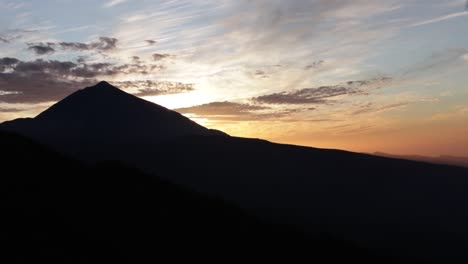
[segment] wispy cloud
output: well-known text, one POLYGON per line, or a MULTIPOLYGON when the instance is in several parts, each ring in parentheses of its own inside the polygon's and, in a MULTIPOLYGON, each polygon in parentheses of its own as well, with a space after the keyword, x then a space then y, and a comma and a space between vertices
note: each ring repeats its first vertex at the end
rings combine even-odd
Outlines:
POLYGON ((256 97, 252 99, 258 103, 273 104, 325 104, 330 102, 330 99, 338 96, 358 94, 367 94, 371 88, 378 88, 382 85, 391 81, 391 78, 385 77, 370 80, 350 81, 342 85, 328 86, 323 86, 315 88, 306 88, 298 90, 269 94, 256 97))
POLYGON ((24 109, 16 108, 10 108, 0 107, 0 112, 11 113, 20 112, 24 111, 24 109))
POLYGON ((104 5, 105 8, 110 8, 123 3, 128 1, 126 0, 111 0, 106 3, 104 5))
POLYGON ((409 102, 403 102, 399 103, 395 103, 381 106, 375 106, 375 105, 371 103, 360 107, 362 108, 357 110, 353 112, 352 111, 352 115, 358 115, 370 113, 376 113, 389 110, 405 107, 409 105, 409 102))
POLYGON ((246 115, 253 114, 255 111, 269 109, 268 107, 261 106, 224 101, 225 102, 213 102, 206 104, 185 108, 180 108, 175 110, 181 113, 187 113, 199 115, 211 115, 209 116, 216 115, 246 115))
POLYGON ((136 81, 132 81, 114 82, 114 84, 121 88, 128 89, 136 89, 136 91, 131 93, 137 96, 143 97, 148 96, 156 96, 173 94, 184 93, 190 92, 195 90, 193 84, 189 83, 166 81, 141 80, 140 80, 136 81))
POLYGON ((176 56, 169 54, 165 54, 155 53, 153 54, 152 55, 153 59, 156 61, 162 60, 168 58, 172 58, 176 56))
POLYGON ((184 108, 175 109, 175 111, 197 118, 205 118, 212 121, 230 122, 251 121, 259 121, 278 120, 278 118, 285 118, 299 110, 293 109, 276 109, 266 106, 243 103, 225 101, 215 102, 184 108))
POLYGON ((444 21, 452 19, 459 17, 466 16, 468 15, 468 9, 467 11, 459 12, 446 15, 431 19, 418 22, 410 25, 410 27, 415 27, 420 26, 427 25, 444 21))

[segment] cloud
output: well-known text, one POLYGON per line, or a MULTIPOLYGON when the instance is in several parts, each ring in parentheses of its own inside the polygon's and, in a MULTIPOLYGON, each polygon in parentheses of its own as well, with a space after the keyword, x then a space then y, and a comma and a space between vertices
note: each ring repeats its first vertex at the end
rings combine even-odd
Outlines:
POLYGON ((136 96, 144 97, 145 96, 154 96, 171 94, 184 93, 190 92, 195 90, 192 83, 188 83, 165 81, 141 80, 131 81, 116 82, 115 85, 124 89, 130 89, 135 88, 138 90, 132 94, 136 96))
POLYGON ((345 95, 362 94, 360 95, 367 94, 367 89, 375 88, 386 82, 391 81, 387 76, 382 78, 368 80, 350 81, 342 85, 328 86, 323 86, 316 88, 308 88, 292 91, 268 94, 252 98, 252 100, 258 103, 273 104, 324 104, 329 103, 331 98, 345 95))
POLYGON ((24 109, 14 108, 10 108, 0 107, 0 112, 9 113, 20 112, 24 111, 24 109))
POLYGON ((8 83, 8 89, 15 90, 17 91, 4 95, 0 95, 0 102, 9 103, 35 103, 55 101, 62 99, 73 92, 81 88, 94 84, 96 81, 86 80, 76 80, 56 79, 46 74, 37 74, 29 75, 28 77, 15 74, 8 74, 0 73, 0 83, 8 83))
POLYGON ((94 50, 101 51, 109 51, 113 50, 117 48, 118 39, 109 37, 99 37, 99 39, 90 43, 72 42, 61 42, 56 44, 65 50, 82 51, 94 50))
POLYGON ((254 76, 262 78, 268 78, 269 76, 265 71, 261 70, 256 70, 253 74, 254 76))
POLYGON ((284 119, 284 118, 294 113, 305 111, 314 110, 309 108, 303 109, 274 109, 268 106, 250 104, 246 103, 240 103, 225 101, 215 102, 183 108, 174 109, 180 113, 190 115, 196 115, 193 117, 198 117, 207 118, 213 121, 233 122, 242 121, 258 121, 277 120, 281 117, 283 121, 296 121, 296 118, 284 119))
POLYGON ((354 115, 358 115, 362 114, 379 112, 405 107, 409 105, 411 103, 409 102, 400 102, 402 103, 386 104, 388 105, 378 106, 378 107, 373 105, 372 103, 367 104, 360 107, 362 109, 357 110, 350 114, 354 115))
POLYGON ((32 51, 37 55, 44 55, 54 53, 57 49, 73 51, 91 51, 106 52, 114 50, 117 48, 118 39, 114 38, 106 37, 99 37, 98 40, 89 43, 73 42, 51 42, 27 43, 28 49, 32 51))
POLYGON ((357 93, 357 91, 353 89, 341 86, 324 86, 316 88, 307 88, 290 92, 284 92, 276 93, 255 97, 253 100, 260 103, 273 104, 321 104, 326 103, 328 98, 340 95, 351 94, 357 93))
POLYGON ((324 61, 322 60, 318 60, 320 61, 315 61, 311 64, 308 65, 303 68, 306 70, 308 70, 318 68, 324 64, 324 61))
POLYGON ((154 53, 156 54, 152 54, 153 60, 157 61, 162 60, 167 58, 171 58, 176 56, 170 54, 166 54, 154 53))
MULTIPOLYGON (((0 102, 11 103, 35 103, 55 101, 61 99, 77 89, 94 84, 98 79, 135 74, 147 74, 162 69, 160 65, 131 64, 93 63, 37 59, 33 61, 22 61, 15 58, 6 58, 0 58, 0 87, 2 87, 2 92, 0 95, 0 102)), ((177 90, 180 92, 190 90, 190 85, 163 84, 159 83, 157 88, 163 90, 167 93, 173 93, 177 90)))
POLYGON ((0 96, 12 94, 20 94, 20 92, 14 92, 8 91, 0 90, 0 96))
POLYGON ((435 74, 444 70, 446 71, 455 66, 454 62, 458 60, 463 59, 466 54, 468 54, 468 49, 464 48, 448 48, 450 49, 443 50, 439 52, 434 52, 428 57, 421 61, 415 63, 406 68, 402 69, 402 77, 407 78, 410 76, 423 73, 427 75, 429 71, 435 72, 430 74, 435 74))
POLYGON ((153 40, 145 40, 145 42, 149 45, 154 45, 158 43, 157 41, 153 40))
POLYGON ((90 50, 90 46, 88 44, 77 42, 61 42, 57 44, 63 49, 66 50, 73 50, 77 51, 90 50))
POLYGON ((450 14, 448 15, 442 16, 435 18, 427 20, 426 20, 412 24, 408 27, 414 27, 426 25, 444 21, 455 18, 468 15, 468 11, 462 11, 464 12, 459 12, 450 14))
POLYGON ((206 104, 184 108, 180 108, 175 110, 181 113, 187 113, 206 116, 207 115, 251 115, 254 111, 269 109, 268 107, 260 106, 256 105, 236 103, 232 102, 225 101, 223 102, 213 102, 206 104))
POLYGON ((123 3, 127 1, 128 0, 111 0, 106 3, 104 5, 105 8, 110 8, 123 3))
POLYGON ((44 55, 51 54, 55 52, 55 49, 53 48, 54 44, 52 43, 42 43, 34 44, 28 43, 28 50, 32 51, 37 55, 44 55))
POLYGON ((40 30, 33 29, 29 30, 19 29, 13 29, 11 30, 7 30, 7 31, 0 34, 0 43, 10 43, 13 41, 24 37, 25 34, 36 33, 40 30))
POLYGON ((0 73, 5 71, 5 70, 10 68, 19 63, 19 60, 15 58, 3 57, 5 58, 0 58, 0 73))

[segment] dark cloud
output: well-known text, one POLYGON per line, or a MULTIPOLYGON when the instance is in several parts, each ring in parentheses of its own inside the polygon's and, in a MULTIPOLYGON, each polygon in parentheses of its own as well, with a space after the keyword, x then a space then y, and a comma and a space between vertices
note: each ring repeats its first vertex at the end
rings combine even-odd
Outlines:
POLYGON ((144 96, 154 96, 172 94, 182 93, 186 93, 194 90, 193 84, 190 84, 178 82, 163 81, 143 80, 137 81, 127 81, 114 83, 118 86, 125 89, 129 89, 136 88, 137 92, 133 93, 134 95, 143 97, 144 96))
POLYGON ((41 73, 33 73, 26 75, 0 73, 0 85, 7 84, 8 90, 17 91, 4 95, 0 95, 0 102, 11 103, 36 103, 53 101, 57 101, 77 90, 84 87, 89 86, 96 82, 96 80, 77 80, 55 79, 49 75, 41 73))
POLYGON ((167 58, 171 58, 175 56, 170 54, 164 54, 156 53, 152 55, 153 59, 153 60, 157 61, 162 60, 167 58))
POLYGON ((265 71, 261 70, 257 70, 256 72, 255 70, 254 76, 263 78, 267 78, 269 77, 268 75, 265 71))
POLYGON ((11 66, 16 64, 20 61, 19 60, 15 58, 5 57, 4 58, 0 58, 0 65, 5 66, 11 66))
POLYGON ((255 75, 265 75, 265 72, 261 70, 257 70, 255 73, 255 75))
MULTIPOLYGON (((13 103, 35 103, 53 101, 61 99, 77 89, 87 86, 95 82, 95 80, 81 79, 73 78, 73 69, 78 66, 72 62, 50 61, 40 60, 24 62, 19 60, 11 67, 9 71, 0 73, 0 84, 7 93, 0 96, 0 102, 13 103)), ((10 57, 10 62, 13 61, 10 57)))
POLYGON ((15 65, 19 63, 19 60, 15 58, 3 57, 5 58, 0 58, 0 73, 4 72, 5 70, 10 69, 15 66, 15 65))
POLYGON ((117 47, 118 39, 114 38, 106 37, 99 37, 99 39, 90 43, 72 42, 60 42, 55 44, 61 47, 61 48, 65 50, 82 51, 86 51, 93 50, 106 52, 107 51, 115 50, 117 47))
POLYGON ((145 40, 145 42, 149 45, 154 45, 158 43, 157 41, 153 40, 145 40))
POLYGON ((313 63, 306 66, 303 68, 307 70, 314 69, 318 68, 324 64, 324 61, 322 60, 318 60, 320 61, 314 61, 313 63))
POLYGON ((55 52, 54 45, 54 43, 39 43, 31 44, 33 43, 28 43, 28 50, 32 51, 37 55, 42 55, 51 54, 55 52))
POLYGON ((26 75, 37 73, 46 73, 58 77, 72 74, 71 73, 72 69, 76 67, 76 64, 72 62, 64 61, 65 62, 53 60, 48 61, 40 59, 39 60, 24 62, 22 61, 18 62, 14 68, 14 73, 20 73, 26 75))
POLYGON ((100 37, 98 42, 92 42, 92 43, 88 45, 93 49, 104 51, 114 50, 117 46, 117 44, 118 40, 115 38, 104 37, 100 37))
POLYGON ((368 89, 373 88, 378 88, 378 86, 386 82, 390 81, 390 78, 384 77, 382 78, 357 81, 350 81, 343 85, 327 86, 323 86, 316 88, 308 88, 292 91, 269 94, 253 98, 252 100, 258 103, 273 104, 325 104, 330 102, 331 98, 344 95, 362 94, 360 95, 368 94, 368 89))
POLYGON ((61 42, 57 44, 64 50, 70 50, 79 51, 90 50, 90 46, 88 44, 77 42, 61 42))
MULTIPOLYGON (((0 95, 0 102, 13 103, 34 103, 54 101, 61 99, 77 89, 92 85, 98 79, 103 79, 114 76, 132 74, 147 74, 151 73, 155 70, 161 69, 160 65, 124 64, 122 65, 117 65, 109 63, 94 63, 48 60, 39 59, 32 61, 21 61, 15 58, 6 58, 0 58, 0 85, 2 92, 0 95)), ((188 85, 178 85, 161 82, 150 87, 159 89, 161 93, 171 93, 187 91, 194 88, 188 85)), ((140 89, 148 88, 146 85, 140 89)))
POLYGON ((80 56, 77 58, 77 62, 80 63, 85 63, 87 58, 86 56, 80 56))
POLYGON ((104 37, 99 37, 99 39, 95 41, 89 43, 73 42, 60 42, 56 43, 54 42, 50 42, 42 43, 44 42, 34 43, 27 43, 28 49, 34 52, 38 55, 50 54, 54 52, 58 49, 76 51, 91 51, 106 52, 111 51, 116 49, 118 41, 116 38, 104 37))
POLYGON ((7 43, 11 42, 5 37, 0 36, 0 42, 7 43))

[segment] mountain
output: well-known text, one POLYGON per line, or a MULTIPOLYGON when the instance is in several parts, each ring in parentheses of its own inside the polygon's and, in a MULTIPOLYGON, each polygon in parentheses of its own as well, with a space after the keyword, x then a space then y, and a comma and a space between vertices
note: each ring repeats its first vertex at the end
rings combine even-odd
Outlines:
POLYGON ((222 132, 205 128, 178 113, 126 93, 104 81, 94 86, 80 90, 72 94, 32 119, 21 119, 3 123, 2 127, 12 131, 18 131, 27 136, 67 147, 78 143, 84 146, 100 144, 112 144, 116 142, 129 144, 154 142, 189 135, 212 136, 216 135, 227 136, 222 132))
POLYGON ((457 166, 468 167, 468 157, 457 157, 453 156, 443 155, 436 157, 432 157, 417 155, 399 155, 391 154, 380 152, 374 152, 373 155, 392 158, 401 159, 420 161, 424 162, 440 164, 453 165, 457 166))
POLYGON ((353 260, 363 263, 374 263, 381 260, 374 257, 368 252, 352 244, 325 235, 308 237, 289 226, 272 224, 260 221, 249 212, 243 210, 216 197, 211 197, 192 192, 181 186, 169 183, 154 175, 148 175, 118 162, 106 162, 88 166, 67 158, 20 136, 0 132, 2 175, 0 179, 0 209, 2 213, 2 227, 0 231, 0 240, 3 244, 1 261, 10 263, 155 263, 162 259, 183 260, 189 256, 192 261, 228 259, 256 259, 266 261, 281 258, 289 260, 304 258, 309 261, 331 263, 353 260))
POLYGON ((151 175, 157 175, 165 180, 185 186, 193 191, 219 197, 255 214, 259 219, 293 226, 309 234, 325 233, 368 248, 377 255, 397 257, 399 263, 452 263, 460 259, 468 261, 468 209, 468 169, 343 151, 277 144, 263 140, 231 137, 199 127, 176 113, 152 110, 159 114, 132 116, 144 108, 161 109, 155 105, 128 95, 111 87, 112 95, 96 92, 100 86, 88 88, 61 101, 54 107, 33 119, 21 120, 0 124, 0 128, 27 136, 64 154, 92 164, 108 160, 117 160, 151 175), (133 130, 134 118, 141 129, 148 127, 156 132, 137 139, 133 130), (167 133, 156 133, 159 127, 168 127, 167 133), (116 106, 104 109, 115 109, 99 111, 105 105, 116 106), (92 113, 82 110, 87 108, 93 109, 92 113), (72 126, 77 119, 80 126, 72 126), (50 115, 61 118, 44 118, 50 115))

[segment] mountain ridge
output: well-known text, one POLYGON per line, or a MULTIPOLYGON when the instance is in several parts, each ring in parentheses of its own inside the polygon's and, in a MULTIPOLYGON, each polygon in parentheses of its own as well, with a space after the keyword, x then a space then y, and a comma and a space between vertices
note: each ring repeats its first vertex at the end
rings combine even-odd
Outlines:
POLYGON ((372 155, 380 156, 384 157, 402 159, 417 161, 432 163, 449 165, 467 167, 468 169, 468 157, 461 157, 449 155, 430 156, 418 155, 405 155, 393 154, 382 152, 373 152, 372 155))

